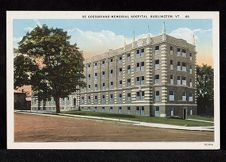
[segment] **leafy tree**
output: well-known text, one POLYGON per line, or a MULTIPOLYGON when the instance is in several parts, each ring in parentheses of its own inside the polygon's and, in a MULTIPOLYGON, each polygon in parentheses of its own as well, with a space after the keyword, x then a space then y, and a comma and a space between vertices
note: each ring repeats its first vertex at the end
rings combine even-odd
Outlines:
POLYGON ((204 64, 201 66, 197 66, 197 100, 198 110, 199 114, 206 114, 210 115, 213 114, 214 96, 213 80, 214 76, 213 69, 211 66, 205 65, 204 64))
MULTIPOLYGON (((28 56, 33 60, 35 60, 36 65, 40 68, 38 69, 40 70, 32 71, 32 69, 27 70, 31 75, 31 79, 30 83, 33 89, 37 92, 36 94, 42 98, 40 99, 45 99, 51 96, 54 98, 56 105, 56 112, 59 113, 60 109, 59 99, 66 97, 77 90, 78 90, 78 87, 84 87, 85 83, 81 80, 84 78, 83 71, 83 63, 84 59, 81 52, 80 53, 76 44, 69 44, 70 36, 68 36, 66 32, 61 29, 55 28, 49 28, 45 25, 41 26, 42 27, 36 26, 32 31, 27 33, 19 43, 18 52, 28 56)), ((26 81, 28 77, 23 77, 26 81)))

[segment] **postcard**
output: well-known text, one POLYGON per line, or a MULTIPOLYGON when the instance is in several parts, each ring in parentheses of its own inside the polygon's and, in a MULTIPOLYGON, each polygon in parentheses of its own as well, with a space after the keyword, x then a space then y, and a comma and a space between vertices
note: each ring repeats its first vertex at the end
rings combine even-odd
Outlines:
POLYGON ((8 149, 121 149, 134 150, 157 149, 204 149, 209 150, 220 149, 220 137, 219 50, 219 12, 194 12, 120 11, 7 11, 7 143, 8 149))

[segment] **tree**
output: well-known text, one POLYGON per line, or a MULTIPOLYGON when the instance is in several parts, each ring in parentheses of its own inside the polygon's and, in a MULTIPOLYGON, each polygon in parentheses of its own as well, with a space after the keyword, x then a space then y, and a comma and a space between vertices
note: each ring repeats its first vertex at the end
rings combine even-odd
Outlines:
POLYGON ((197 66, 197 97, 198 113, 200 114, 211 115, 213 114, 214 98, 213 80, 214 76, 213 69, 211 66, 205 65, 204 64, 201 66, 197 66))
MULTIPOLYGON (((39 68, 39 70, 33 71, 31 69, 27 70, 31 75, 30 84, 32 85, 32 89, 36 90, 38 95, 42 97, 42 99, 48 98, 49 96, 53 97, 56 104, 56 113, 60 113, 60 108, 59 99, 66 97, 77 90, 78 90, 78 87, 83 87, 86 85, 83 81, 84 76, 83 73, 83 63, 84 59, 81 52, 80 53, 76 44, 71 45, 69 41, 70 39, 66 32, 61 29, 48 28, 46 25, 40 26, 42 27, 36 26, 32 31, 27 33, 19 43, 18 52, 31 58, 39 68)), ((28 77, 24 77, 26 81, 28 77)))

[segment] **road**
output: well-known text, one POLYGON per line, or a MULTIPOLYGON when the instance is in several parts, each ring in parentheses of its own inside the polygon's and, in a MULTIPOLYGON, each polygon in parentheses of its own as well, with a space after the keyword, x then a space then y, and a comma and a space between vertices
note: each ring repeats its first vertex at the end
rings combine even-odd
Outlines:
POLYGON ((52 117, 30 114, 26 114, 14 113, 15 117, 14 123, 15 129, 15 142, 80 142, 78 141, 86 142, 90 142, 94 141, 99 142, 101 141, 106 142, 136 142, 173 141, 182 141, 186 142, 195 141, 213 141, 214 137, 214 132, 190 131, 178 130, 157 128, 153 128, 140 126, 136 126, 129 124, 110 121, 106 121, 90 119, 76 118, 64 117, 50 116, 52 117))

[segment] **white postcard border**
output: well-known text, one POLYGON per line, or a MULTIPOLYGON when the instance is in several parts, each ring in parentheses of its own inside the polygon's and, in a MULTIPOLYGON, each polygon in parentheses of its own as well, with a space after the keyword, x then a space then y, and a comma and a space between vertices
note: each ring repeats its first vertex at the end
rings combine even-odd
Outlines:
MULTIPOLYGON (((191 12, 189 11, 153 11, 144 11, 146 12, 138 11, 81 11, 77 12, 73 11, 7 11, 7 79, 7 148, 10 149, 113 149, 141 150, 154 149, 168 149, 172 150, 179 149, 187 150, 194 149, 198 149, 211 150, 220 148, 220 96, 219 83, 220 81, 219 66, 219 11, 206 12, 196 11, 191 12), (132 15, 130 14, 138 15, 180 15, 180 19, 185 19, 184 17, 189 14, 189 19, 212 19, 213 25, 212 24, 213 43, 214 75, 214 129, 215 127, 214 135, 214 142, 37 142, 14 142, 14 108, 13 71, 13 19, 82 19, 82 15, 114 15, 132 15)), ((151 18, 154 19, 166 19, 164 18, 151 18)), ((114 19, 113 17, 108 19, 114 19)), ((119 19, 124 19, 122 18, 116 18, 119 19)), ((175 17, 171 19, 176 19, 175 17)))

